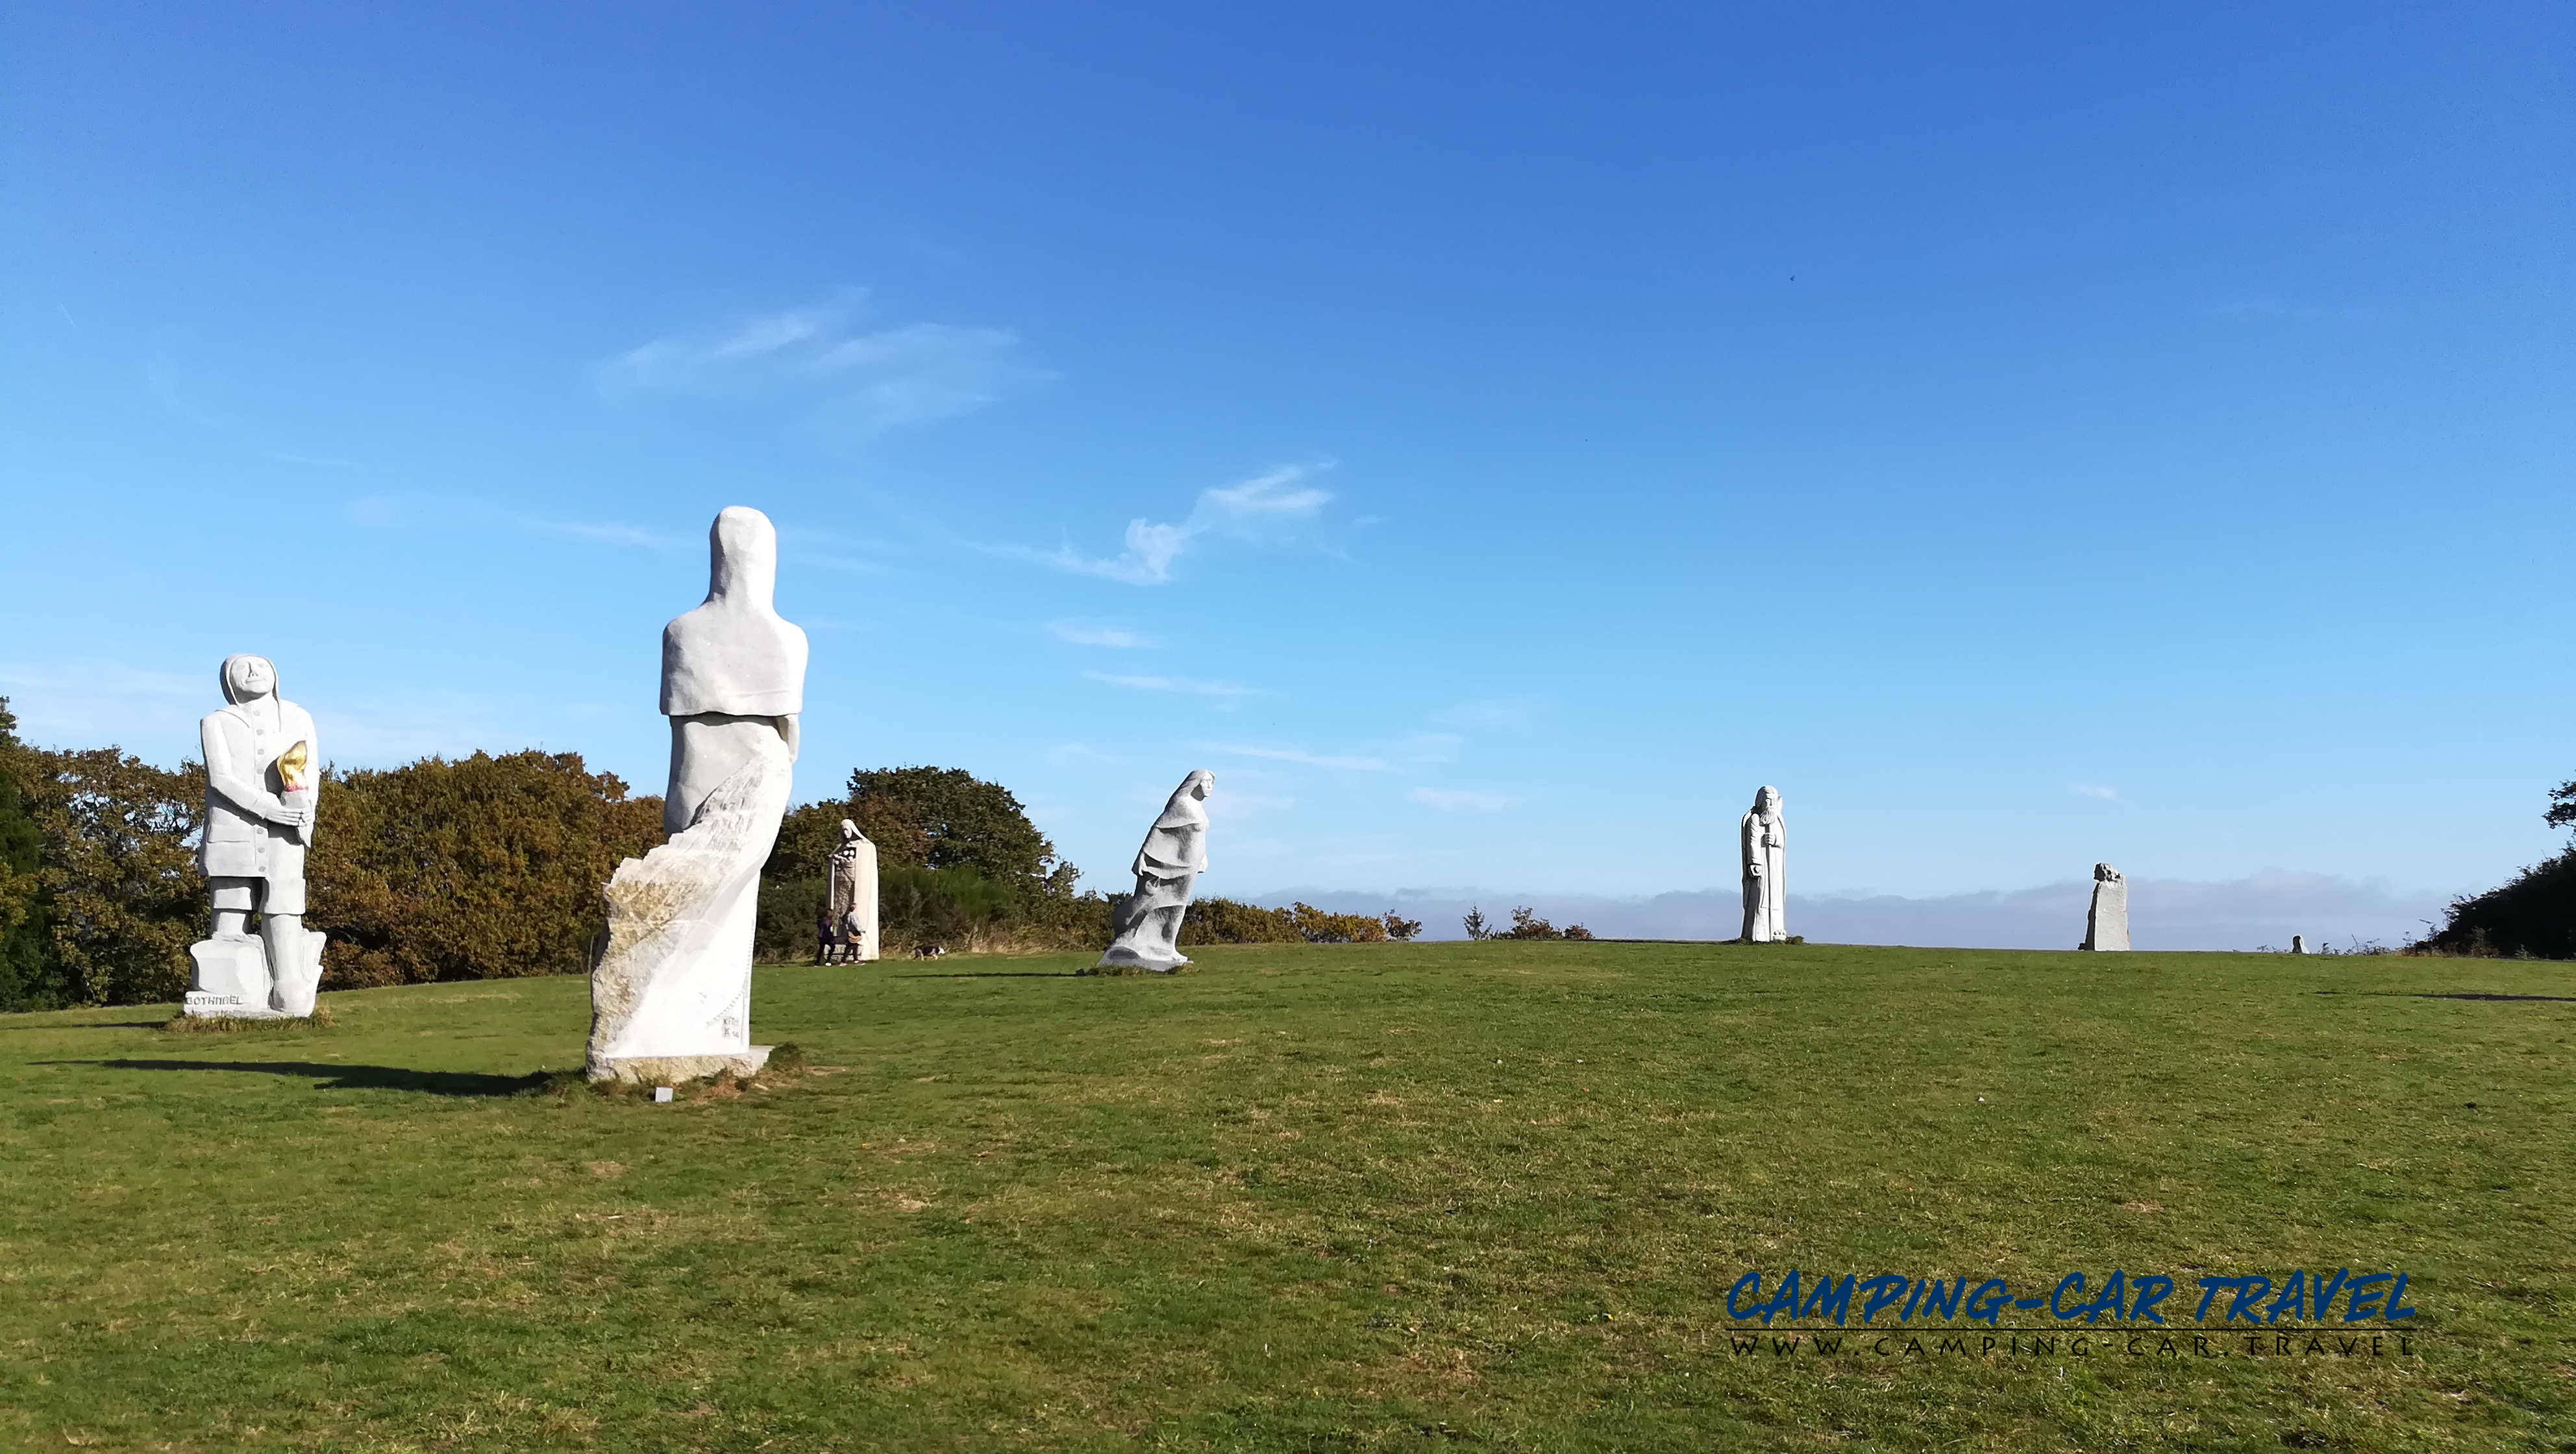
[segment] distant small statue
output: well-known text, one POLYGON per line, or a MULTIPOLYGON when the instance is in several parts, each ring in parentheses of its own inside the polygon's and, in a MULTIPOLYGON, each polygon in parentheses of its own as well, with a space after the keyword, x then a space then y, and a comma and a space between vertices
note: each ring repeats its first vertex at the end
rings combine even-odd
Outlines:
POLYGON ((2131 949, 2128 921, 2126 883, 2120 872, 2107 863, 2097 863, 2087 923, 2087 936, 2080 948, 2087 951, 2124 952, 2131 949))
POLYGON ((1758 790, 1753 806, 1740 821, 1743 911, 1742 941, 1749 943, 1780 942, 1788 940, 1785 910, 1785 821, 1779 792, 1766 784, 1758 790))
POLYGON ((842 840, 828 858, 828 893, 829 936, 824 958, 827 963, 869 962, 880 959, 878 850, 847 817, 840 824, 842 840))
POLYGON ((1147 835, 1133 864, 1136 890, 1113 907, 1112 942, 1094 969, 1137 968, 1167 974, 1191 961, 1178 950, 1177 941, 1199 875, 1207 869, 1206 844, 1209 822, 1204 805, 1214 781, 1210 771, 1192 771, 1176 790, 1147 835))
POLYGON ((182 1005, 188 1015, 262 1018, 311 1016, 315 1007, 325 935, 305 929, 305 857, 313 838, 321 765, 314 723, 306 710, 278 696, 275 666, 261 655, 236 654, 225 659, 218 677, 228 705, 202 718, 200 732, 208 786, 199 867, 208 880, 213 910, 210 937, 191 945, 192 983, 182 1005), (248 915, 256 910, 262 920, 257 938, 248 931, 248 915))

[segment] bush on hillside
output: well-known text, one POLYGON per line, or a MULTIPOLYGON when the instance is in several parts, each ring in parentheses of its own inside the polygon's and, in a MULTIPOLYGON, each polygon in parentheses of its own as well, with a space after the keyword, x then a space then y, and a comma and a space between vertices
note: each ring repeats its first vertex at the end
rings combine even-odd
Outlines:
POLYGON ((1183 947, 1204 944, 1285 943, 1304 942, 1291 912, 1220 898, 1194 900, 1185 916, 1177 942, 1183 947))
MULTIPOLYGON (((2576 845, 2566 851, 2524 870, 2509 882, 2485 893, 2456 900, 2449 907, 2445 925, 2405 950, 2417 954, 2576 959, 2576 845)), ((2554 828, 2576 828, 2576 780, 2553 788, 2543 821, 2554 828)))
POLYGON ((1331 913, 1299 901, 1286 909, 1274 909, 1221 898, 1205 898, 1191 904, 1178 940, 1182 946, 1213 943, 1353 943, 1408 939, 1420 931, 1420 922, 1403 920, 1391 911, 1382 916, 1331 913))
POLYGON ((46 962, 31 992, 57 1004, 116 1004, 176 1000, 189 982, 187 946, 205 932, 208 911, 203 880, 193 859, 206 790, 202 768, 191 763, 174 772, 154 767, 114 748, 67 752, 13 746, 8 752, 29 818, 37 831, 36 883, 44 916, 46 962))
POLYGON ((2457 900, 2449 906, 2446 925, 2412 947, 2415 953, 2555 959, 2576 959, 2576 847, 2522 871, 2510 882, 2482 894, 2457 900))
POLYGON ((1587 941, 1595 938, 1584 925, 1574 924, 1559 930, 1546 919, 1538 917, 1531 906, 1516 906, 1511 911, 1512 926, 1507 929, 1498 929, 1491 926, 1481 913, 1480 907, 1472 907, 1464 920, 1464 927, 1470 940, 1506 939, 1529 940, 1566 940, 1587 941))
POLYGON ((397 769, 333 773, 320 796, 320 818, 308 864, 309 926, 329 934, 325 986, 333 988, 587 972, 592 942, 605 926, 604 886, 623 859, 642 856, 663 841, 660 797, 633 797, 614 774, 589 772, 579 754, 528 750, 496 757, 481 752, 453 761, 433 756, 397 769))

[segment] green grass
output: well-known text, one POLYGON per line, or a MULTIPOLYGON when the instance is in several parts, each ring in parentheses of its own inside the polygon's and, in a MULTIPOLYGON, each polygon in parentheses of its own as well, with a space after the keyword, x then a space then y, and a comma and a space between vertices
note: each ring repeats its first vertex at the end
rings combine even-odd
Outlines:
POLYGON ((2500 961, 1660 945, 1482 945, 1208 948, 1189 977, 1071 978, 1083 955, 760 971, 757 1038, 802 1045, 813 1075, 667 1106, 545 1089, 544 1073, 578 1063, 586 985, 558 978, 328 995, 337 1026, 228 1038, 163 1033, 164 1008, 0 1017, 0 1442, 31 1448, 452 1450, 1371 1449, 2576 1449, 2574 1002, 2417 998, 2417 991, 2576 996, 2568 966, 2500 961), (1790 1268, 2051 1280, 2061 1271, 2163 1273, 2184 1283, 2166 1311, 2189 1317, 2197 1275, 2345 1266, 2409 1272, 2413 1357, 2284 1357, 1735 1355, 1724 1293, 1744 1270, 1790 1268))

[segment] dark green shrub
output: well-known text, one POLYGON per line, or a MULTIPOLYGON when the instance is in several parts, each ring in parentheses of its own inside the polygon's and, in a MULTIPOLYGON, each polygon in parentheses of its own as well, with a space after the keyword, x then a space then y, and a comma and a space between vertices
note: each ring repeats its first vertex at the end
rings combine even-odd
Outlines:
POLYGON ((1292 911, 1266 908, 1221 898, 1196 900, 1189 909, 1177 942, 1183 946, 1217 943, 1295 943, 1304 941, 1292 911))
POLYGON ((2482 894, 2453 902, 2445 926, 2415 947, 2421 953, 2560 959, 2576 958, 2576 848, 2527 869, 2507 884, 2482 894))
POLYGON ((766 880, 761 884, 755 940, 755 957, 770 961, 815 960, 818 949, 817 923, 825 914, 828 896, 828 882, 817 875, 779 880, 766 880))

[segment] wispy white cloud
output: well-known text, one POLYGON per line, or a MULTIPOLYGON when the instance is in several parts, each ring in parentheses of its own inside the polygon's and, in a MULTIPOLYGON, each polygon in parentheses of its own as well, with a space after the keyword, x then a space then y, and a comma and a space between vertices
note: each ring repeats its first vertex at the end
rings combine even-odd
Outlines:
POLYGON ((1025 547, 999 547, 1000 552, 1038 560, 1069 571, 1137 585, 1168 583, 1174 562, 1210 537, 1262 541, 1276 540, 1293 531, 1295 524, 1314 518, 1333 497, 1331 493, 1306 481, 1322 467, 1284 466, 1235 485, 1203 489, 1186 521, 1163 524, 1139 517, 1126 526, 1124 552, 1112 558, 1087 557, 1066 546, 1044 552, 1025 547))
POLYGON ((1456 733, 1416 733, 1408 736, 1399 743, 1396 750, 1402 756, 1414 762, 1446 762, 1451 749, 1465 743, 1468 739, 1456 733))
POLYGON ((1270 748, 1246 745, 1220 744, 1203 744, 1202 750, 1261 759, 1348 770, 1384 772, 1392 770, 1388 763, 1377 757, 1321 755, 1294 748, 1270 748))
POLYGON ((352 498, 341 506, 342 517, 352 524, 369 529, 409 529, 424 526, 497 526, 526 532, 619 547, 673 550, 693 544, 698 537, 653 529, 625 522, 550 519, 517 513, 485 500, 423 493, 388 493, 352 498))
POLYGON ((1041 754, 1043 759, 1053 766, 1064 767, 1080 762, 1115 763, 1124 760, 1080 742, 1068 742, 1046 749, 1041 754))
MULTIPOLYGON (((1265 793, 1221 786, 1210 798, 1212 815, 1221 815, 1230 823, 1261 819, 1290 812, 1295 808, 1297 800, 1293 795, 1265 793)), ((1231 852, 1249 848, 1249 843, 1239 843, 1231 852)))
POLYGON ((1545 705, 1542 701, 1528 697, 1498 696, 1462 701, 1435 715, 1435 720, 1450 724, 1495 729, 1511 729, 1526 726, 1538 717, 1545 705))
POLYGON ((1126 649, 1141 649, 1158 647, 1161 643, 1153 638, 1126 629, 1071 621, 1054 621, 1047 623, 1046 630, 1058 639, 1077 645, 1126 649))
POLYGON ((1498 811, 1513 805, 1514 799, 1502 794, 1469 790, 1444 790, 1425 787, 1414 787, 1405 794, 1410 801, 1443 811, 1454 812, 1489 812, 1498 811))
MULTIPOLYGON (((538 724, 614 720, 620 709, 607 711, 552 695, 543 701, 417 683, 362 689, 341 678, 325 679, 279 645, 252 640, 225 645, 276 653, 282 694, 314 711, 319 721, 324 758, 339 766, 390 765, 432 753, 458 754, 480 748, 505 751, 545 743, 538 724)), ((224 702, 217 676, 221 656, 211 651, 201 670, 181 672, 138 669, 111 662, 55 664, 0 663, 0 696, 9 697, 24 739, 41 745, 88 748, 112 744, 167 767, 200 754, 197 721, 224 702)))
POLYGON ((75 664, 0 663, 0 695, 10 698, 22 740, 41 745, 92 747, 114 742, 140 753, 154 753, 166 742, 193 742, 196 719, 222 703, 214 661, 197 674, 138 669, 116 663, 92 661, 75 664))
POLYGON ((1187 678, 1147 675, 1124 675, 1085 671, 1084 676, 1090 679, 1134 689, 1229 698, 1268 694, 1261 689, 1234 683, 1204 681, 1187 678))
POLYGON ((1050 375, 1024 361, 1019 338, 1007 329, 918 322, 862 331, 858 321, 867 300, 864 290, 848 289, 821 304, 742 318, 724 327, 673 334, 630 349, 596 365, 598 388, 611 399, 658 393, 721 397, 789 397, 809 405, 819 423, 840 432, 868 435, 970 414, 1050 375))
POLYGON ((2301 322, 2357 325, 2377 322, 2376 316, 2369 310, 2347 306, 2336 306, 2283 298, 2265 293, 2202 305, 2201 311, 2207 316, 2232 319, 2260 318, 2301 322))
POLYGON ((190 424, 234 440, 237 444, 276 461, 341 469, 364 468, 359 462, 281 443, 272 428, 244 416, 206 403, 180 375, 179 366, 165 354, 149 360, 143 373, 146 393, 158 407, 190 424))
POLYGON ((679 537, 620 522, 551 521, 518 517, 514 521, 523 528, 539 533, 552 534, 599 544, 666 550, 688 543, 679 537))
POLYGON ((2120 791, 2114 787, 2082 783, 2069 784, 2072 792, 2083 796, 2113 802, 2123 802, 2120 791))

